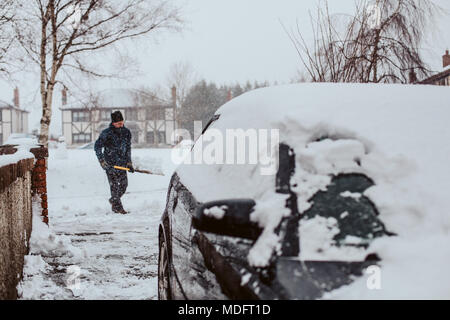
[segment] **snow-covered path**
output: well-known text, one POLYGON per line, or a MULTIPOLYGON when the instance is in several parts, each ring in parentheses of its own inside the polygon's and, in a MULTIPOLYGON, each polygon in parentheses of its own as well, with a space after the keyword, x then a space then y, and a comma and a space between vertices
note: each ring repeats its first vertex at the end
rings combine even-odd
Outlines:
POLYGON ((97 161, 93 150, 68 150, 67 159, 58 159, 58 153, 51 149, 48 170, 48 199, 49 205, 50 235, 33 234, 31 244, 31 254, 26 258, 25 277, 18 287, 23 299, 157 299, 157 265, 158 243, 157 238, 158 224, 164 208, 168 184, 174 168, 170 160, 170 149, 133 149, 133 161, 136 167, 164 172, 165 176, 138 174, 128 174, 129 184, 127 191, 122 200, 125 209, 129 211, 129 215, 121 215, 112 213, 108 202, 109 188, 106 176, 97 161))

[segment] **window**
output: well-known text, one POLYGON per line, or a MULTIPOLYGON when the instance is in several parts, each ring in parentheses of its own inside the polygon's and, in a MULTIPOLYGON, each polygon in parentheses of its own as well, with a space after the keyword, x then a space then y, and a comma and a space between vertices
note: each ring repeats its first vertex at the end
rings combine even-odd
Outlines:
POLYGON ((139 132, 134 130, 131 131, 132 135, 132 143, 134 144, 138 144, 139 142, 139 132))
MULTIPOLYGON (((2 122, 2 115, 3 111, 4 110, 0 109, 0 122, 2 122)), ((0 139, 0 141, 1 141, 1 140, 0 139)))
POLYGON ((90 112, 88 111, 72 111, 72 122, 89 122, 90 120, 90 112))
POLYGON ((154 133, 152 132, 147 132, 146 142, 149 144, 154 144, 155 142, 154 133))
POLYGON ((136 121, 138 120, 138 110, 134 109, 127 109, 125 112, 125 120, 136 121))
MULTIPOLYGON (((147 132, 147 138, 146 140, 148 144, 156 144, 156 139, 154 130, 149 132, 147 132)), ((165 131, 157 131, 158 143, 162 143, 165 144, 166 142, 166 138, 165 131)))
POLYGON ((109 110, 100 110, 100 121, 110 121, 111 119, 111 111, 109 110))
POLYGON ((149 120, 165 120, 165 108, 163 107, 153 107, 146 110, 146 119, 149 120))
POLYGON ((77 143, 86 143, 91 142, 91 134, 89 133, 77 133, 72 135, 72 143, 76 144, 77 143))
POLYGON ((161 143, 165 144, 166 142, 166 138, 165 131, 158 131, 158 135, 159 135, 158 139, 159 143, 161 143))

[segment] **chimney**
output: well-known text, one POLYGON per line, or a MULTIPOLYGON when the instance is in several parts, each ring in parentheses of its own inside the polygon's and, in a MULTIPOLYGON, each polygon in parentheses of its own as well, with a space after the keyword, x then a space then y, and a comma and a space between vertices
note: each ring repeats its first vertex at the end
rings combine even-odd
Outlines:
POLYGON ((445 68, 449 66, 450 64, 450 57, 449 50, 446 50, 446 54, 443 57, 443 68, 445 68))
POLYGON ((14 96, 13 103, 15 107, 19 108, 20 106, 19 94, 19 90, 17 86, 14 90, 14 96))
POLYGON ((64 107, 67 103, 67 91, 65 87, 62 90, 62 104, 64 107))
POLYGON ((416 83, 417 81, 417 76, 415 71, 413 70, 415 69, 411 69, 409 73, 409 83, 412 84, 416 83))
POLYGON ((174 86, 172 86, 171 91, 172 103, 175 108, 177 106, 176 101, 177 94, 176 91, 176 87, 174 86))
POLYGON ((232 94, 231 90, 232 89, 228 90, 227 97, 227 101, 230 101, 232 98, 232 94))

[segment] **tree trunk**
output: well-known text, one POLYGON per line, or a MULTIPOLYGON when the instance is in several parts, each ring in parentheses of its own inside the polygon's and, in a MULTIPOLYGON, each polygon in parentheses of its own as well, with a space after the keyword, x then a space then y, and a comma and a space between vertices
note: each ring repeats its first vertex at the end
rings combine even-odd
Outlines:
POLYGON ((45 102, 42 109, 43 110, 42 115, 41 121, 40 122, 41 126, 40 137, 40 143, 47 147, 48 146, 49 134, 49 129, 51 121, 52 111, 52 101, 54 89, 54 85, 49 85, 46 90, 45 93, 45 98, 46 96, 45 102))
POLYGON ((58 59, 57 52, 57 36, 55 4, 54 0, 50 0, 43 18, 41 46, 40 58, 41 68, 41 84, 42 108, 41 129, 39 142, 48 148, 49 133, 49 129, 51 121, 53 95, 57 72, 62 61, 58 59), (46 61, 47 57, 46 52, 47 40, 46 36, 47 34, 46 29, 49 21, 51 24, 52 46, 52 63, 50 79, 46 78, 48 77, 46 66, 46 61))
POLYGON ((379 45, 381 37, 381 29, 377 29, 376 32, 373 52, 371 58, 371 65, 368 71, 367 83, 368 82, 370 82, 370 75, 371 71, 373 71, 372 78, 372 82, 374 83, 378 83, 378 68, 379 56, 378 58, 379 45))
POLYGON ((48 126, 45 125, 47 113, 46 114, 47 106, 47 97, 46 82, 47 78, 46 61, 47 32, 46 31, 48 20, 47 12, 41 11, 42 18, 41 35, 40 60, 40 88, 42 108, 41 127, 39 138, 39 143, 47 145, 48 137, 48 126))

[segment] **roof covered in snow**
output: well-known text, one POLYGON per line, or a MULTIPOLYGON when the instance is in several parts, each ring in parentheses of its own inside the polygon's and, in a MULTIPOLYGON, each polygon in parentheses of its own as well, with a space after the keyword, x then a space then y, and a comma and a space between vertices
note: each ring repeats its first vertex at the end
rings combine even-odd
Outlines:
POLYGON ((429 77, 417 83, 422 84, 434 84, 435 82, 450 76, 450 65, 449 65, 440 72, 429 77))
POLYGON ((155 97, 149 97, 143 98, 143 95, 139 91, 130 89, 107 89, 109 90, 104 90, 92 95, 81 102, 76 102, 70 103, 62 107, 61 109, 65 109, 96 108, 118 109, 140 107, 153 106, 157 105, 171 107, 167 102, 155 97))
POLYGON ((26 112, 28 113, 30 112, 21 108, 19 108, 13 105, 2 100, 0 100, 0 109, 12 109, 17 110, 22 112, 26 112))

